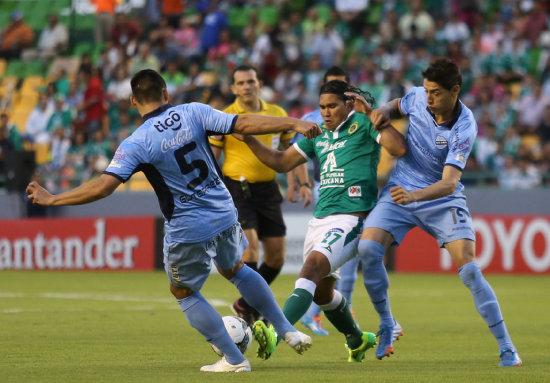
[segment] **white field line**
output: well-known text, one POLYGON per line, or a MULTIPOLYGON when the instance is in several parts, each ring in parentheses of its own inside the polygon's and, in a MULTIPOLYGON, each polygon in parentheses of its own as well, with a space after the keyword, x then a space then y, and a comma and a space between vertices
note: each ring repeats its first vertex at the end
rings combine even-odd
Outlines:
MULTIPOLYGON (((98 294, 88 293, 84 294, 80 293, 65 293, 47 292, 35 295, 19 293, 10 293, 0 292, 0 298, 33 299, 39 298, 44 299, 78 300, 83 301, 96 301, 115 302, 142 303, 143 305, 137 306, 121 307, 122 310, 129 311, 150 311, 159 308, 150 304, 162 304, 164 307, 171 303, 170 307, 174 309, 180 309, 174 298, 157 298, 119 295, 115 294, 98 294)), ((62 309, 58 308, 54 309, 26 308, 11 307, 11 308, 0 309, 0 313, 44 312, 58 312, 62 311, 67 312, 90 311, 90 308, 70 308, 62 309)), ((213 307, 227 307, 231 304, 226 301, 218 299, 210 299, 209 302, 213 307)), ((97 311, 95 308, 91 311, 97 311)))

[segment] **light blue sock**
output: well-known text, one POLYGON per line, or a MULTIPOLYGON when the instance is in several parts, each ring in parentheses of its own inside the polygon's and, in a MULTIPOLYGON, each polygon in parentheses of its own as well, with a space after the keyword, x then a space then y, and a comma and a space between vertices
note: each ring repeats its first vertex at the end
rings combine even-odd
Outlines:
POLYGON ((496 295, 489 284, 483 276, 479 266, 476 262, 471 262, 462 266, 459 270, 459 276, 463 282, 471 291, 476 309, 488 325, 490 330, 497 341, 500 350, 511 348, 515 350, 502 316, 496 295))
POLYGON ((375 309, 379 315, 381 325, 394 326, 394 321, 391 310, 388 293, 389 283, 389 279, 383 261, 383 257, 385 253, 384 247, 379 242, 368 240, 360 240, 358 247, 358 257, 362 263, 364 279, 364 284, 375 309))
POLYGON ((207 342, 214 344, 220 350, 223 352, 228 363, 233 364, 240 364, 245 358, 233 341, 225 329, 223 321, 220 315, 204 298, 199 292, 195 292, 188 297, 177 300, 190 325, 197 330, 206 338, 207 342))
POLYGON ((340 275, 341 279, 337 280, 335 288, 337 290, 343 295, 350 306, 351 306, 353 292, 357 278, 357 271, 358 267, 359 259, 358 257, 354 257, 341 266, 340 271, 340 275))
POLYGON ((245 264, 231 281, 237 288, 244 299, 262 315, 270 321, 279 335, 284 337, 285 333, 296 331, 285 317, 281 309, 278 305, 266 281, 256 272, 247 266, 245 264))

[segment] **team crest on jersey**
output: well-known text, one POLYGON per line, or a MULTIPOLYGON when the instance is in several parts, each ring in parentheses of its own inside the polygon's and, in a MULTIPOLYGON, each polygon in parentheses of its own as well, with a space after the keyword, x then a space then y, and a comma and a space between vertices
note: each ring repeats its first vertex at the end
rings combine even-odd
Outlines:
POLYGON ((438 149, 443 149, 447 147, 448 145, 448 140, 444 137, 440 135, 439 135, 436 137, 435 144, 438 149))
POLYGON ((354 133, 358 128, 358 123, 356 122, 352 124, 348 129, 348 134, 350 134, 350 135, 354 133))
POLYGON ((348 188, 348 196, 351 197, 361 197, 362 195, 361 190, 361 186, 352 186, 348 188))

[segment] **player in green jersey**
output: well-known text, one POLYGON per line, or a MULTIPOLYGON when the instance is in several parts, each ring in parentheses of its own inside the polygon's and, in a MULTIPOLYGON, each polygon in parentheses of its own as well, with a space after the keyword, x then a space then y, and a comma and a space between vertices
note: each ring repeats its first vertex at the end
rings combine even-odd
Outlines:
MULTIPOLYGON (((361 362, 366 350, 375 344, 375 334, 361 331, 350 313, 346 300, 334 287, 337 279, 339 267, 356 255, 356 250, 364 219, 377 202, 377 169, 381 144, 392 155, 399 157, 406 153, 407 148, 405 139, 390 123, 388 119, 369 106, 375 102, 370 95, 342 81, 335 80, 324 84, 320 91, 320 108, 323 119, 321 126, 323 133, 314 139, 303 139, 284 151, 273 150, 252 137, 241 137, 263 163, 280 172, 286 172, 305 162, 309 159, 318 158, 320 163, 320 179, 319 198, 314 211, 314 217, 310 220, 304 246, 304 264, 295 285, 295 289, 286 301, 283 312, 291 324, 299 320, 313 301, 319 305, 327 318, 346 338, 350 362, 361 362)), ((262 321, 254 324, 255 336, 261 347, 260 357, 267 359, 273 351, 276 343, 272 332, 262 321)))

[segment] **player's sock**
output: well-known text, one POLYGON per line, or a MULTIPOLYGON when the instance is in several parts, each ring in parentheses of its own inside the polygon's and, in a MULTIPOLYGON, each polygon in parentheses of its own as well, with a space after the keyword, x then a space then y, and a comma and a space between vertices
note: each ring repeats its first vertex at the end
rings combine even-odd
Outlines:
POLYGON ((358 257, 354 257, 340 267, 340 271, 339 273, 341 278, 337 280, 335 289, 338 290, 344 297, 350 306, 352 301, 351 299, 357 277, 357 271, 359 259, 358 257))
POLYGON ((256 272, 245 265, 241 269, 231 281, 238 289, 241 294, 257 311, 271 322, 278 334, 284 336, 287 332, 295 330, 285 317, 279 307, 269 287, 263 278, 256 272))
POLYGON ((459 270, 459 275, 463 282, 471 291, 476 309, 488 325, 490 330, 496 339, 500 350, 510 348, 515 349, 504 322, 500 309, 496 295, 489 284, 483 276, 479 266, 476 262, 471 262, 462 266, 459 270))
POLYGON ((341 293, 335 290, 333 298, 331 302, 325 305, 320 306, 324 312, 326 317, 334 326, 338 331, 345 335, 348 347, 353 350, 359 347, 363 342, 362 337, 363 333, 362 332, 353 318, 346 300, 341 293))
POLYGON ((316 287, 316 283, 304 278, 298 278, 295 283, 295 289, 287 299, 284 305, 283 310, 284 315, 289 321, 292 324, 296 323, 306 312, 312 303, 316 287))
POLYGON ((257 263, 258 262, 245 262, 246 265, 250 268, 257 272, 258 272, 257 263))
POLYGON ((245 358, 233 341, 226 330, 222 319, 220 315, 204 298, 199 292, 195 292, 187 298, 177 300, 189 323, 205 337, 208 342, 213 344, 223 352, 228 363, 233 364, 240 364, 245 358))
POLYGON ((380 324, 392 327, 394 326, 394 320, 392 314, 388 295, 389 279, 383 261, 383 257, 385 253, 384 247, 379 242, 368 240, 360 240, 358 247, 358 256, 363 265, 364 284, 375 309, 378 313, 380 318, 380 324))
POLYGON ((267 283, 269 285, 270 285, 280 272, 282 268, 273 268, 269 266, 264 262, 260 267, 259 266, 258 272, 264 279, 267 283))

